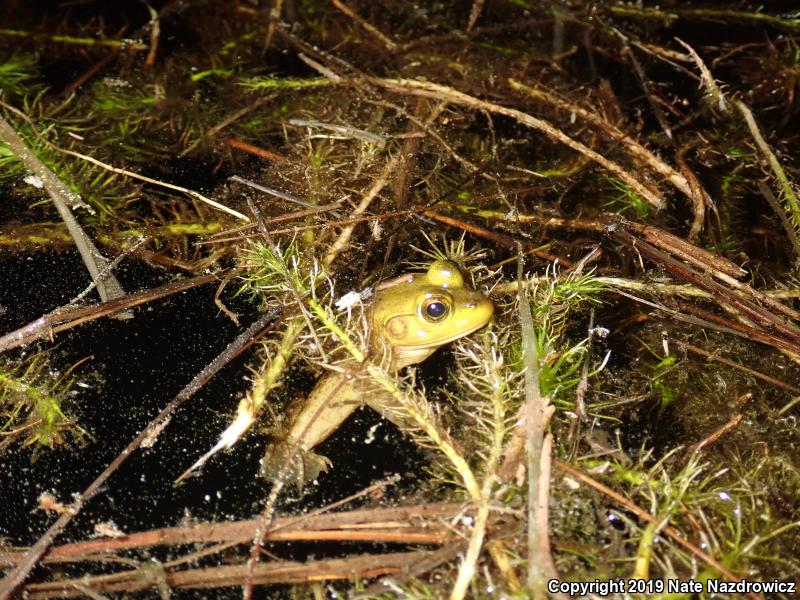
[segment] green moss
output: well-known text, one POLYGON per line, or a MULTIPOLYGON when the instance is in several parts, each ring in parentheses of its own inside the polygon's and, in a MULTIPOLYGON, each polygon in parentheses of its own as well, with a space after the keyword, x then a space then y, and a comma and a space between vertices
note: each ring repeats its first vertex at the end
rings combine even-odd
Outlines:
POLYGON ((67 434, 80 438, 86 433, 64 412, 63 406, 70 395, 75 378, 71 376, 71 369, 62 375, 53 370, 49 363, 48 355, 41 353, 33 356, 17 364, 6 362, 0 363, 0 433, 2 437, 0 444, 0 452, 17 443, 27 446, 52 448, 65 442, 67 434))
POLYGON ((252 78, 240 78, 239 85, 251 90, 265 90, 302 89, 318 87, 322 87, 330 85, 330 81, 326 78, 320 77, 304 79, 285 77, 256 77, 252 78))
POLYGON ((612 197, 603 205, 606 209, 621 215, 628 216, 632 216, 640 220, 646 220, 650 215, 652 211, 652 206, 648 203, 637 193, 624 182, 616 177, 607 176, 603 178, 610 185, 612 192, 612 197))
POLYGON ((42 89, 42 85, 36 82, 38 75, 38 67, 33 57, 23 54, 15 54, 0 63, 0 90, 6 101, 33 95, 42 89))

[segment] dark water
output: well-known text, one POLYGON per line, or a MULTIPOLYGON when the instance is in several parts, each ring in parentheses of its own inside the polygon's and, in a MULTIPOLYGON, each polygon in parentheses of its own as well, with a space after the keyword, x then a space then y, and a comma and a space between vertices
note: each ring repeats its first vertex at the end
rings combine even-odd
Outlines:
MULTIPOLYGON (((76 387, 77 395, 66 407, 92 436, 84 447, 74 444, 43 452, 31 463, 32 450, 15 447, 0 457, 0 534, 16 545, 32 544, 52 520, 37 508, 37 496, 48 491, 67 504, 72 494, 83 490, 173 396, 239 333, 239 329, 213 306, 214 284, 136 309, 136 318, 128 321, 102 320, 58 335, 54 344, 44 343, 11 354, 11 358, 53 345, 52 366, 65 369, 82 357, 94 357, 76 371, 89 387, 76 387)), ((179 410, 154 447, 132 455, 69 527, 62 540, 87 538, 96 522, 111 520, 125 532, 177 524, 185 516, 201 520, 235 520, 259 514, 270 488, 256 473, 267 435, 252 432, 230 452, 219 454, 196 476, 176 488, 172 480, 214 444, 235 413, 237 402, 248 386, 246 364, 253 361, 252 351, 232 364, 179 410)), ((302 498, 291 490, 282 501, 284 510, 306 510, 343 497, 391 473, 413 471, 418 456, 394 428, 370 411, 362 410, 319 450, 334 460, 335 469, 310 486, 302 498), (362 440, 373 427, 375 441, 366 447, 362 440)), ((0 304, 7 309, 0 321, 0 333, 12 330, 73 297, 86 284, 86 276, 76 253, 5 256, 0 261, 0 304)), ((167 282, 168 275, 135 265, 121 268, 120 280, 128 291, 167 282)), ((256 317, 251 311, 243 323, 256 317)))

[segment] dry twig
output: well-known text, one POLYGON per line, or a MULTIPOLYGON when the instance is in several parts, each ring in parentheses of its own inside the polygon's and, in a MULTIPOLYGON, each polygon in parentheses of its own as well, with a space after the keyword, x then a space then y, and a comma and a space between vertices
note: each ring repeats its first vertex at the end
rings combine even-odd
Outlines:
POLYGON ((679 340, 673 340, 675 344, 684 349, 704 357, 711 361, 717 362, 753 376, 774 386, 795 394, 800 394, 800 388, 784 382, 760 372, 718 355, 716 352, 712 353, 686 342, 679 340))
MULTIPOLYGON (((281 517, 274 520, 263 536, 266 542, 334 541, 416 544, 444 544, 453 540, 455 533, 443 523, 463 514, 463 505, 452 504, 429 504, 388 508, 361 509, 334 513, 324 509, 308 515, 281 517)), ((141 550, 158 546, 177 546, 187 544, 245 544, 251 541, 258 522, 257 518, 243 521, 201 523, 185 527, 170 527, 128 534, 119 537, 88 540, 53 547, 43 558, 42 564, 94 561, 121 551, 141 550)), ((0 550, 0 568, 10 568, 17 565, 25 558, 25 551, 0 550)))
POLYGON ((122 298, 92 305, 81 306, 65 305, 54 310, 18 329, 0 337, 0 353, 29 344, 40 339, 52 338, 55 334, 103 317, 115 315, 139 305, 199 286, 204 285, 219 278, 217 274, 209 274, 167 284, 157 288, 127 295, 122 298))
POLYGON ((340 0, 330 0, 333 5, 339 10, 357 23, 365 30, 378 40, 391 52, 396 51, 398 45, 371 23, 359 15, 350 7, 340 0))

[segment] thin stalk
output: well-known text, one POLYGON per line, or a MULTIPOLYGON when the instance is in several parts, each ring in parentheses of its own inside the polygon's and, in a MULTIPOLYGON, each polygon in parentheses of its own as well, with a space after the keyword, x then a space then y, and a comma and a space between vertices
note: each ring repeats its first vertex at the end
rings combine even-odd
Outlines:
POLYGON ((649 576, 654 543, 656 534, 659 527, 659 522, 653 522, 647 524, 642 533, 637 550, 636 559, 632 579, 647 579, 649 576))
MULTIPOLYGON (((351 217, 359 216, 365 212, 372 202, 389 182, 390 182, 400 160, 400 154, 390 157, 381 173, 367 192, 362 198, 361 201, 351 214, 351 217)), ((329 250, 323 259, 322 264, 325 270, 327 270, 343 249, 349 245, 352 234, 357 224, 356 222, 345 227, 331 246, 329 250)))
POLYGON ((523 360, 525 367, 525 411, 528 483, 528 534, 527 538, 528 554, 528 566, 527 587, 535 600, 547 598, 546 589, 546 547, 540 540, 547 539, 547 531, 540 531, 541 520, 539 501, 540 494, 542 453, 546 423, 545 412, 546 399, 541 396, 539 376, 539 367, 538 344, 524 278, 521 252, 518 261, 517 278, 519 282, 518 296, 520 325, 523 345, 523 360))
POLYGON ((303 317, 297 316, 288 321, 277 351, 274 356, 268 357, 266 369, 258 369, 251 389, 248 395, 241 400, 237 408, 237 415, 233 421, 220 436, 216 444, 204 454, 175 480, 176 485, 181 483, 189 476, 204 465, 212 456, 221 450, 231 448, 250 428, 255 421, 256 417, 265 403, 269 393, 279 385, 281 376, 287 365, 292 352, 303 329, 303 317))
MULTIPOLYGON (((506 429, 505 420, 506 415, 505 388, 501 383, 503 377, 499 370, 502 365, 495 360, 490 361, 492 377, 494 382, 490 399, 492 411, 492 427, 489 453, 481 487, 480 500, 466 553, 461 563, 456 581, 450 595, 450 600, 461 600, 467 595, 468 587, 474 577, 485 537, 490 508, 492 493, 498 480, 497 471, 501 460, 506 429)), ((495 347, 488 350, 494 354, 495 347)))
POLYGON ((104 39, 81 37, 62 35, 50 35, 6 28, 0 28, 0 36, 27 38, 35 40, 47 41, 84 46, 91 46, 110 47, 119 50, 124 50, 138 52, 149 49, 147 45, 126 39, 124 40, 104 39))
POLYGON ((733 103, 742 115, 755 142, 761 152, 768 163, 780 185, 782 191, 782 195, 789 209, 790 217, 795 228, 800 228, 800 201, 789 179, 776 156, 769 146, 763 136, 752 112, 746 104, 738 100, 734 100, 733 103))

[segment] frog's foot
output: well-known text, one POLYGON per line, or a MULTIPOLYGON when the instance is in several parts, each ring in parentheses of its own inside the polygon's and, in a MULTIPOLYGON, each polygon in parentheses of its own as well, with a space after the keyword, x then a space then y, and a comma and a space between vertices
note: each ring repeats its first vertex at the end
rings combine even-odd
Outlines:
POLYGON ((295 447, 286 442, 278 442, 269 446, 266 453, 261 461, 261 476, 270 481, 275 481, 284 469, 283 479, 288 482, 294 482, 300 491, 305 484, 315 479, 329 468, 332 463, 328 458, 310 451, 295 447))

